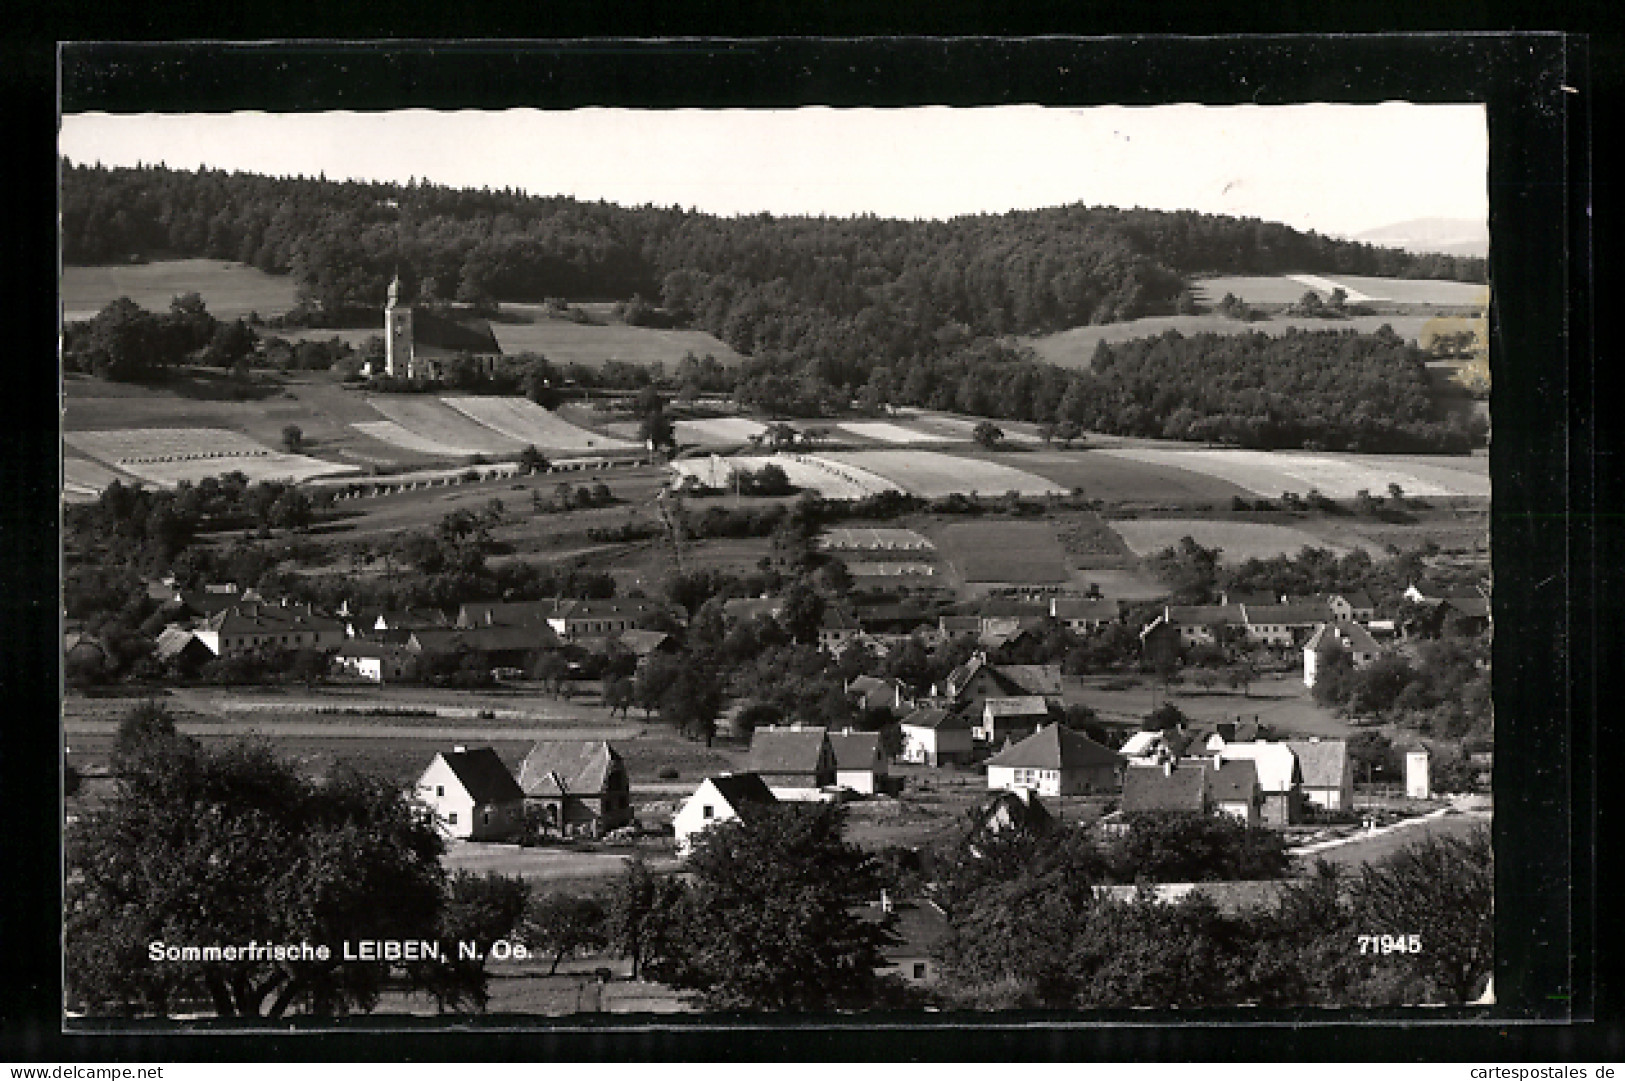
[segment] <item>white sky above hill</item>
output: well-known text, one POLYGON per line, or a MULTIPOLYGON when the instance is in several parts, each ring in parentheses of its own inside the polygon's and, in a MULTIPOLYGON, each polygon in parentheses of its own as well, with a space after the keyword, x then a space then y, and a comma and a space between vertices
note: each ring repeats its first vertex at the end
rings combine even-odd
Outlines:
POLYGON ((406 182, 412 176, 456 187, 515 187, 537 195, 562 194, 629 205, 680 205, 719 214, 814 214, 933 218, 1076 203, 1210 212, 1262 218, 1335 236, 1420 218, 1487 220, 1487 127, 1480 105, 1415 105, 1403 102, 1365 105, 948 108, 646 111, 619 109, 283 114, 83 114, 63 116, 59 149, 76 164, 202 166, 260 173, 406 182))

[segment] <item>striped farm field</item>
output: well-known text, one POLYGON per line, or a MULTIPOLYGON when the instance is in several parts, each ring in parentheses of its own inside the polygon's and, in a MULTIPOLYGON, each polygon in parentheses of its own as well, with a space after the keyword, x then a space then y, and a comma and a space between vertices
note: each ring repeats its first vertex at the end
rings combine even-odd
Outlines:
POLYGON ((712 445, 733 445, 743 443, 767 430, 767 426, 761 422, 741 417, 718 417, 675 421, 676 436, 679 442, 712 445))
MULTIPOLYGON (((909 418, 909 423, 926 433, 940 433, 939 438, 944 438, 969 441, 973 439, 975 428, 986 421, 938 414, 919 414, 909 418)), ((1038 436, 1003 422, 994 422, 1004 433, 1005 439, 1010 442, 1034 444, 1041 442, 1038 436)))
POLYGON ((164 487, 240 471, 252 481, 271 480, 301 481, 315 477, 339 475, 358 471, 357 467, 332 463, 311 457, 273 451, 240 434, 222 429, 187 428, 133 429, 64 433, 65 442, 82 453, 148 482, 164 487))
POLYGON ((75 456, 66 456, 64 460, 64 484, 70 488, 82 488, 92 491, 99 491, 117 480, 127 483, 131 480, 131 476, 89 459, 75 456))
POLYGON ((1378 495, 1387 492, 1389 484, 1399 484, 1408 495, 1448 497, 1453 496, 1489 498, 1489 477, 1458 470, 1420 467, 1354 455, 1313 454, 1308 452, 1194 449, 1182 450, 1137 447, 1099 448, 1090 453, 1157 465, 1171 466, 1216 477, 1259 495, 1275 497, 1289 491, 1304 495, 1312 488, 1331 498, 1350 498, 1362 489, 1378 495))
POLYGON ((420 436, 394 421, 385 420, 352 424, 355 429, 372 438, 396 447, 432 456, 470 456, 483 452, 479 447, 457 447, 420 436))
POLYGON ((367 402, 380 414, 420 439, 447 447, 471 448, 473 452, 492 454, 512 453, 523 449, 527 442, 511 438, 483 425, 432 396, 401 394, 397 395, 372 395, 367 402))
POLYGON ((670 465, 679 476, 691 475, 709 487, 726 488, 735 469, 759 470, 763 465, 774 464, 784 470, 790 483, 800 489, 814 491, 825 498, 857 500, 883 491, 902 490, 898 484, 859 467, 827 461, 817 457, 795 454, 781 454, 768 456, 707 457, 679 460, 670 465))
POLYGON ((586 430, 564 420, 536 403, 521 397, 469 396, 448 397, 440 399, 448 406, 478 423, 520 443, 546 450, 569 451, 604 451, 633 449, 635 445, 586 430))
MULTIPOLYGON (((1099 450, 1038 450, 1019 455, 1020 468, 1043 477, 1069 490, 1081 489, 1086 498, 1118 502, 1188 504, 1227 502, 1235 496, 1251 497, 1251 491, 1213 476, 1185 468, 1106 456, 1099 450)), ((1003 457, 996 452, 972 451, 967 453, 1003 457)))
POLYGON ((924 498, 936 498, 958 493, 970 495, 999 496, 1014 491, 1026 496, 1065 494, 1067 489, 1032 473, 991 461, 922 450, 875 450, 830 453, 816 457, 846 468, 865 471, 883 478, 911 494, 924 498))
POLYGON ((1274 524, 1194 519, 1142 519, 1109 522, 1111 528, 1120 535, 1137 556, 1147 556, 1177 544, 1187 535, 1205 547, 1221 549, 1221 562, 1238 563, 1251 558, 1268 559, 1278 555, 1295 555, 1306 547, 1328 549, 1342 556, 1350 550, 1344 545, 1334 544, 1303 530, 1274 524))
POLYGON ((886 422, 844 422, 837 425, 839 429, 866 439, 887 443, 901 444, 924 443, 939 443, 944 441, 945 436, 922 431, 886 422))

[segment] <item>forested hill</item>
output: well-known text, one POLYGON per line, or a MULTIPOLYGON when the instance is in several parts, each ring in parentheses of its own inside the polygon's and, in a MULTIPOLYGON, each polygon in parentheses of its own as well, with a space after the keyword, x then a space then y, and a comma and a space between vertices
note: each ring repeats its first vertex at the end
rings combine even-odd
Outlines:
POLYGON ((399 265, 409 293, 472 301, 538 301, 548 297, 643 297, 691 312, 709 327, 741 292, 762 292, 752 306, 853 316, 873 307, 911 312, 931 328, 959 323, 975 334, 1031 333, 1173 311, 1181 304, 1188 274, 1312 272, 1483 280, 1484 260, 1414 254, 1300 232, 1284 225, 1187 212, 1126 211, 1075 206, 924 222, 872 218, 718 217, 671 208, 629 207, 518 193, 271 177, 216 171, 82 167, 62 163, 63 258, 76 265, 164 255, 231 259, 295 277, 305 300, 327 308, 380 307, 389 278, 399 265))

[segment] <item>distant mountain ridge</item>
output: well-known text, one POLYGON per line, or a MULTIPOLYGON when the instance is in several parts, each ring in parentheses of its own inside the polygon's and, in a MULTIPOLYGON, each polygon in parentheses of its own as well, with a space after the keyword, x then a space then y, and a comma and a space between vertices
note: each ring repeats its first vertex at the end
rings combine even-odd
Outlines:
POLYGON ((1442 218, 1420 218, 1392 224, 1356 234, 1351 239, 1385 247, 1397 248, 1416 254, 1441 254, 1461 256, 1487 257, 1489 240, 1487 223, 1470 219, 1442 218))

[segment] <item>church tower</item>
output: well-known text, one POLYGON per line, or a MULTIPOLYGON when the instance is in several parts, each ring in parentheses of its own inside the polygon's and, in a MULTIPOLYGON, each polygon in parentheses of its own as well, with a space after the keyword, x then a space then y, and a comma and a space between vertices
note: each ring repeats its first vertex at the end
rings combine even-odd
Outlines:
POLYGON ((414 358, 412 312, 411 307, 398 307, 399 283, 398 273, 392 280, 388 288, 385 321, 386 374, 393 378, 410 378, 415 367, 414 358))

